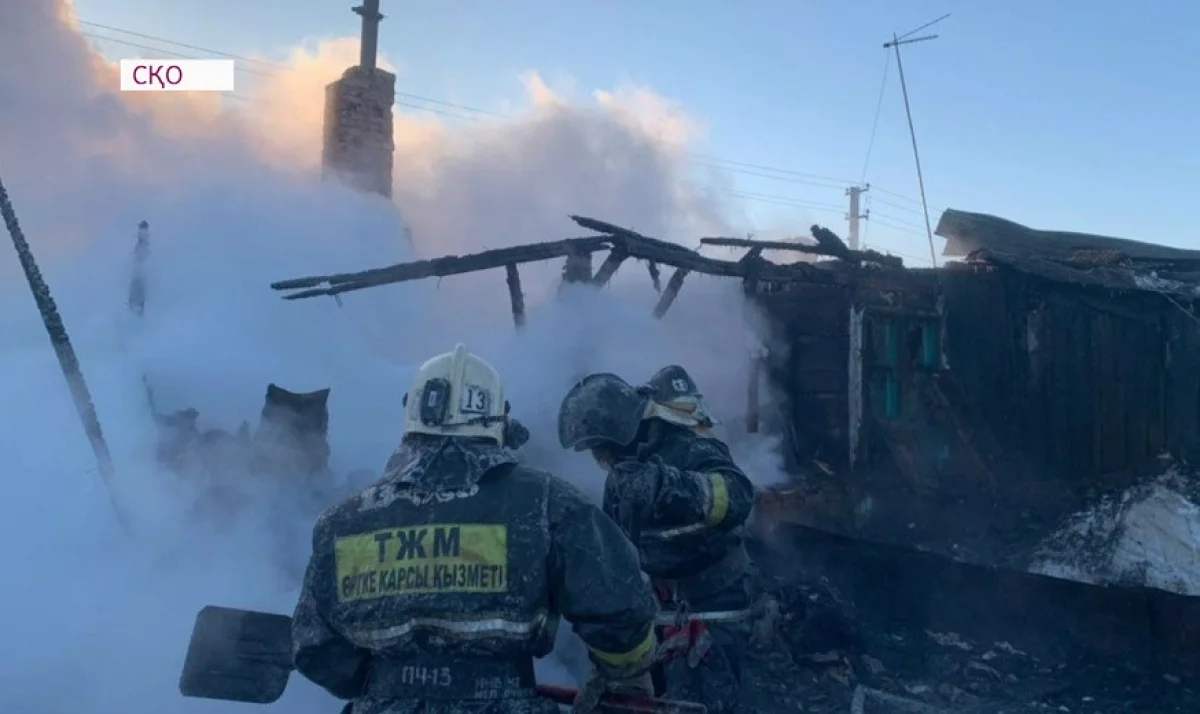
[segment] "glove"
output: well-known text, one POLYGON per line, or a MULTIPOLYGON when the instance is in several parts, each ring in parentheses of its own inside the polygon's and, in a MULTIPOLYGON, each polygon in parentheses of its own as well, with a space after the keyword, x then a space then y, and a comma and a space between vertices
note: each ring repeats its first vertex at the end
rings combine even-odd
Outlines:
POLYGON ((604 694, 618 694, 653 697, 654 691, 652 678, 649 672, 623 679, 618 679, 602 674, 594 669, 587 682, 580 688, 572 708, 573 714, 594 714, 598 709, 604 694))
MULTIPOLYGON (((612 499, 616 506, 617 522, 627 534, 636 534, 652 519, 661 484, 663 469, 668 468, 659 457, 654 456, 645 462, 631 460, 618 463, 610 469, 606 491, 606 496, 612 499)), ((635 535, 630 535, 631 540, 636 540, 635 535)))

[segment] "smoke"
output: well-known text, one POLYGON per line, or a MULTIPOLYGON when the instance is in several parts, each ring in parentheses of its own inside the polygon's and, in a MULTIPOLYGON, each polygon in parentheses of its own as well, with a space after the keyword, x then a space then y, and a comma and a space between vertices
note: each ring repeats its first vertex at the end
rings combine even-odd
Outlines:
MULTIPOLYGON (((256 416, 268 381, 298 392, 330 387, 332 464, 338 472, 381 467, 400 436, 402 395, 417 364, 461 341, 498 367, 517 416, 534 431, 527 457, 596 494, 600 475, 593 463, 558 449, 552 421, 571 380, 591 371, 611 370, 639 382, 670 361, 687 366, 722 417, 733 422, 744 408, 750 352, 757 348, 757 317, 743 304, 736 281, 690 278, 664 321, 651 318, 655 295, 643 266, 627 264, 604 292, 574 288, 558 294, 558 264, 522 268, 529 309, 527 330, 513 331, 501 272, 385 287, 330 300, 284 302, 267 287, 275 279, 376 267, 409 259, 564 237, 578 232, 566 214, 586 213, 669 239, 723 229, 733 214, 692 178, 685 151, 698 130, 682 111, 645 89, 631 88, 581 99, 556 94, 533 73, 524 78, 529 103, 515 116, 458 129, 400 116, 396 128, 396 206, 319 180, 316 173, 323 86, 353 60, 344 39, 297 51, 257 86, 254 100, 224 106, 217 98, 179 94, 118 94, 116 74, 79 35, 67 0, 0 0, 0 172, 69 328, 117 462, 116 494, 135 520, 132 538, 118 531, 45 334, 10 253, 0 253, 0 390, 5 407, 0 439, 7 488, 0 502, 0 533, 10 545, 0 625, 0 705, 11 711, 116 713, 234 711, 235 705, 181 699, 175 686, 195 611, 206 603, 289 612, 297 586, 278 544, 302 559, 312 520, 258 516, 214 524, 193 517, 194 488, 155 468, 144 379, 162 410, 197 408, 203 426, 231 429, 256 416), (125 307, 136 224, 144 218, 152 228, 146 315, 134 320, 125 307)), ((773 443, 745 438, 734 443, 754 478, 766 483, 780 474, 773 443)), ((296 678, 284 705, 301 714, 330 708, 328 698, 296 678)))

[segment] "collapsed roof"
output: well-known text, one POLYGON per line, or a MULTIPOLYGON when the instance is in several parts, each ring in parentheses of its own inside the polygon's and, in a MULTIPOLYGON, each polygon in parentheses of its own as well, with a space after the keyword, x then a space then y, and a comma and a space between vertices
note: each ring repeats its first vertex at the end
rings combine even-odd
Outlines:
POLYGON ((1035 229, 991 215, 948 209, 942 214, 935 233, 947 240, 943 255, 984 260, 1053 281, 1121 290, 1138 290, 1194 298, 1200 296, 1200 251, 1175 248, 1126 239, 1078 233, 1035 229))

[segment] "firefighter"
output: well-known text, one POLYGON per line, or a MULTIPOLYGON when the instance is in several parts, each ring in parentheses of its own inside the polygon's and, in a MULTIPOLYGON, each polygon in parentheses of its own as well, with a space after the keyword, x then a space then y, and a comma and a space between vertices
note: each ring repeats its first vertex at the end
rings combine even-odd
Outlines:
POLYGON ((569 484, 549 474, 520 465, 510 447, 512 421, 496 370, 461 345, 423 364, 405 398, 405 433, 379 481, 323 513, 313 529, 313 551, 293 621, 293 658, 297 671, 341 699, 351 700, 354 714, 415 713, 555 714, 557 705, 536 697, 533 660, 551 652, 560 617, 569 621, 588 649, 595 674, 575 708, 586 711, 604 690, 652 692, 647 671, 656 651, 655 618, 659 608, 654 593, 640 574, 637 553, 613 521, 569 484))
MULTIPOLYGON (((736 465, 724 443, 705 435, 712 419, 694 409, 679 409, 655 401, 663 393, 654 385, 635 388, 616 375, 601 372, 584 378, 565 397, 559 413, 559 441, 565 449, 589 450, 607 474, 603 506, 639 549, 642 568, 652 580, 662 604, 663 647, 678 646, 661 668, 666 697, 703 702, 712 714, 723 714, 734 709, 741 680, 739 664, 747 647, 755 613, 750 590, 750 561, 739 533, 753 506, 753 485, 736 465)), ((686 372, 675 366, 666 376, 667 383, 685 376, 689 385, 674 384, 676 395, 699 396, 686 372)))

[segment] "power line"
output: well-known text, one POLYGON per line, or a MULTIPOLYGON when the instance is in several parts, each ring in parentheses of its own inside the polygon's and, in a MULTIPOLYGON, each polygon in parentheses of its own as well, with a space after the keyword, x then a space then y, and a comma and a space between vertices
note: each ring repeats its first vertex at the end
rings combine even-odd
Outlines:
MULTIPOLYGON (((803 172, 767 165, 733 160, 696 152, 688 152, 689 156, 703 163, 716 164, 726 167, 730 172, 798 184, 841 189, 856 183, 848 178, 803 172)), ((268 77, 288 69, 286 65, 260 58, 251 57, 186 43, 159 36, 95 22, 80 20, 80 25, 108 31, 230 59, 262 67, 267 71, 243 67, 237 69, 253 75, 268 77)), ((396 92, 397 97, 469 113, 477 117, 469 117, 397 101, 398 105, 465 120, 481 117, 509 118, 504 114, 466 105, 405 92, 396 92)), ((88 37, 153 51, 161 51, 178 58, 195 59, 185 55, 93 33, 83 32, 88 37)), ((915 199, 881 188, 872 186, 877 191, 918 204, 915 199)))
POLYGON ((861 176, 859 184, 865 184, 870 160, 877 133, 887 82, 891 58, 890 54, 885 54, 885 65, 882 80, 881 80, 873 122, 861 176))
MULTIPOLYGON (((727 171, 793 184, 841 190, 852 181, 835 177, 728 159, 700 153, 688 152, 697 164, 715 167, 727 171)), ((112 26, 81 20, 82 25, 234 60, 254 66, 237 66, 237 70, 250 75, 271 78, 286 70, 286 66, 272 61, 235 54, 112 26)), ((483 116, 509 118, 499 113, 415 94, 396 92, 397 96, 439 106, 432 107, 396 99, 395 105, 462 120, 475 121, 483 116), (476 116, 466 116, 438 108, 443 107, 471 113, 476 116)), ((785 207, 840 214, 844 212, 843 206, 792 197, 717 188, 718 193, 748 201, 785 207)), ((81 30, 82 35, 97 41, 113 43, 179 59, 199 59, 195 56, 146 44, 81 30)), ((884 215, 878 223, 900 233, 914 234, 914 224, 884 215)), ((916 204, 914 199, 872 185, 875 190, 916 204)), ((263 98, 236 94, 229 97, 238 101, 257 103, 263 98)), ((889 205, 900 210, 916 213, 916 209, 893 203, 889 205)))

